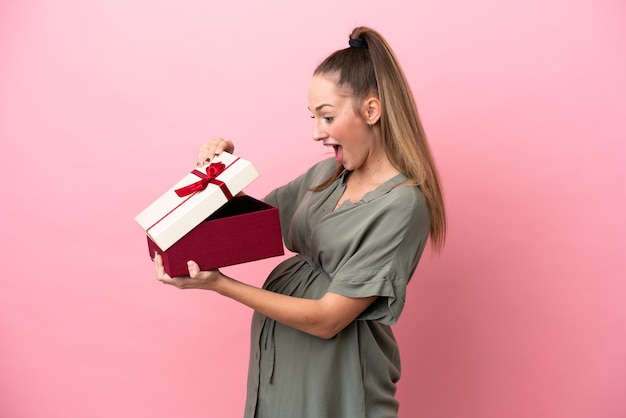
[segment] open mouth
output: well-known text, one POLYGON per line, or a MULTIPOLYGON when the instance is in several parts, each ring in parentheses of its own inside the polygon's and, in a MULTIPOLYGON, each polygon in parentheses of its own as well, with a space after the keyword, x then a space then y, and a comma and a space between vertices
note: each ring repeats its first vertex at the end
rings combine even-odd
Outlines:
POLYGON ((343 150, 341 146, 339 145, 334 145, 332 146, 335 152, 335 159, 338 161, 336 162, 342 163, 343 161, 343 150))
POLYGON ((343 159, 343 149, 341 145, 333 144, 323 144, 327 147, 332 147, 334 151, 335 155, 335 159, 340 163, 342 163, 343 159))

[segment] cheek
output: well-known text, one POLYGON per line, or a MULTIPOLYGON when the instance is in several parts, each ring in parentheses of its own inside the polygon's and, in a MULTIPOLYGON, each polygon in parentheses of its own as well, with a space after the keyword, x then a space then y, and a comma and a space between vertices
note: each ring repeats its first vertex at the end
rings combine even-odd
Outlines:
POLYGON ((340 124, 334 124, 329 126, 328 131, 329 135, 335 139, 339 140, 341 141, 345 139, 345 134, 346 130, 344 126, 340 124))
POLYGON ((355 120, 348 116, 343 116, 341 120, 328 126, 328 131, 329 135, 336 139, 345 143, 348 142, 353 142, 353 138, 359 136, 358 132, 360 127, 358 121, 355 120))

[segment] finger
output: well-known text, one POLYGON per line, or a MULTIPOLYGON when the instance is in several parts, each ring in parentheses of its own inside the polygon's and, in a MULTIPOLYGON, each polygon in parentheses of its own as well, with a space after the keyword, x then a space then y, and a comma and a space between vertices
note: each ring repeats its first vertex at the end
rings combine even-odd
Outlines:
POLYGON ((234 151, 234 143, 231 141, 226 139, 222 139, 222 150, 232 154, 234 151))
POLYGON ((217 139, 209 140, 201 147, 197 160, 197 165, 200 166, 211 162, 215 156, 219 155, 223 152, 225 148, 226 142, 222 137, 217 139))
POLYGON ((154 262, 156 278, 161 282, 167 284, 172 284, 173 280, 165 271, 165 270, 161 255, 155 252, 154 262))
POLYGON ((161 255, 156 252, 156 250, 153 259, 155 271, 156 276, 159 277, 165 273, 161 255))
POLYGON ((197 166, 202 166, 210 162, 211 158, 211 157, 214 153, 215 152, 208 147, 203 147, 200 151, 197 157, 197 166))
POLYGON ((187 262, 188 271, 191 278, 195 278, 199 273, 200 272, 200 268, 198 264, 194 261, 191 260, 187 262))
POLYGON ((210 156, 215 153, 214 152, 214 144, 210 141, 206 143, 201 147, 197 157, 197 166, 201 166, 209 162, 211 158, 210 156))

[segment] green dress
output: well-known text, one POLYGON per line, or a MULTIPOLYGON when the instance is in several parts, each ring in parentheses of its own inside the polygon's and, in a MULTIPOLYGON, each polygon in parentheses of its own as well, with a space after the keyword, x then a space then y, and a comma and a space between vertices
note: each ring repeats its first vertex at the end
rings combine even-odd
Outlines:
POLYGON ((358 203, 346 202, 337 210, 333 210, 345 188, 345 170, 329 188, 318 193, 307 190, 322 183, 336 170, 337 164, 332 158, 317 164, 292 182, 273 191, 265 198, 266 202, 279 208, 282 233, 286 248, 297 254, 277 266, 264 284, 265 289, 297 297, 317 299, 330 292, 350 297, 378 296, 375 302, 353 322, 331 339, 324 339, 293 329, 255 312, 252 321, 250 360, 245 418, 397 418, 398 403, 395 398, 396 384, 400 377, 400 359, 397 345, 390 326, 397 321, 404 305, 407 285, 416 267, 427 240, 430 222, 425 200, 418 188, 413 186, 395 186, 405 181, 407 176, 400 174, 368 193, 358 203))

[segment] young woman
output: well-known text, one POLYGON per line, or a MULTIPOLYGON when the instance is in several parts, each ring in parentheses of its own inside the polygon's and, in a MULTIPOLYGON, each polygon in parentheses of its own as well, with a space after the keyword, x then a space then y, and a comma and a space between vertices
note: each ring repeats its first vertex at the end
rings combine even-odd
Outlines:
MULTIPOLYGON (((201 271, 195 262, 189 261, 189 277, 170 278, 164 271, 161 258, 155 257, 156 275, 161 282, 179 287, 212 290, 254 309, 247 397, 245 418, 310 418, 397 417, 396 384, 400 377, 400 360, 397 345, 390 326, 398 320, 404 304, 407 285, 416 268, 429 236, 435 252, 443 247, 446 229, 444 203, 436 169, 417 112, 412 94, 394 53, 380 34, 366 27, 358 27, 351 33, 348 48, 337 51, 320 64, 314 73, 309 92, 309 107, 314 122, 313 139, 334 150, 334 157, 320 162, 289 183, 271 192, 264 200, 278 208, 285 246, 296 255, 276 266, 261 289, 237 281, 217 271, 201 271)), ((218 139, 206 142, 200 149, 198 164, 204 164, 223 151, 234 152, 232 141, 218 139)))

